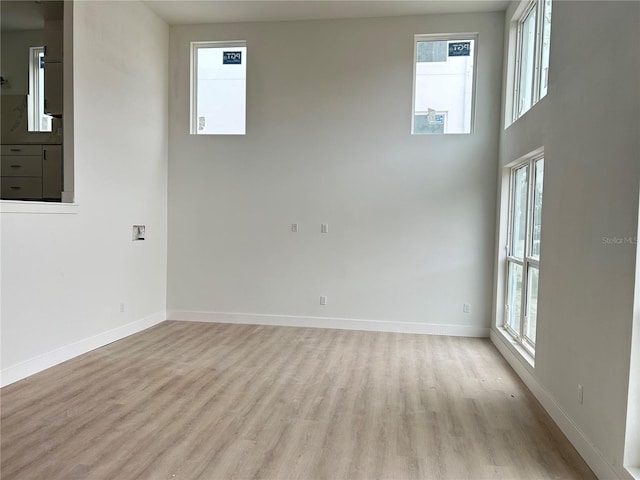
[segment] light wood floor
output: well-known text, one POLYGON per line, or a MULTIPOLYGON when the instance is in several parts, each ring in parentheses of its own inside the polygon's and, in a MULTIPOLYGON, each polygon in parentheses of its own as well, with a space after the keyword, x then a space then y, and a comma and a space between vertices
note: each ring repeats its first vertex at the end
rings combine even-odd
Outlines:
POLYGON ((555 479, 591 479, 593 474, 488 340, 403 334, 242 325, 165 322, 156 327, 94 351, 2 389, 1 394, 1 480, 239 479, 244 478, 285 479, 555 479))

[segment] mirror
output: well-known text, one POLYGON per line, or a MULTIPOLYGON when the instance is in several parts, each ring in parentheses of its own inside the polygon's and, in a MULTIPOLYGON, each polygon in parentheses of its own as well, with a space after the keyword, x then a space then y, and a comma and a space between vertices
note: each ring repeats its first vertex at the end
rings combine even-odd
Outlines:
POLYGON ((0 105, 1 124, 0 139, 1 156, 0 173, 0 200, 53 201, 60 202, 63 188, 63 113, 64 1, 6 1, 0 2, 1 68, 0 105))

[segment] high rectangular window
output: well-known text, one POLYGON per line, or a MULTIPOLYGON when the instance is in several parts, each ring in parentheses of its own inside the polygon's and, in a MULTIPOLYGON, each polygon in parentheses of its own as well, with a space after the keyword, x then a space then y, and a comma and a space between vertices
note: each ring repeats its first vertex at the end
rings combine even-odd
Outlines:
POLYGON ((523 4, 524 8, 516 16, 513 23, 512 34, 516 36, 516 49, 515 60, 513 120, 517 119, 525 113, 536 103, 546 95, 548 87, 549 57, 551 22, 551 0, 532 0, 523 4))
POLYGON ((242 135, 246 133, 246 73, 247 49, 245 40, 231 42, 191 42, 191 134, 197 134, 242 135))
POLYGON ((473 34, 461 35, 415 35, 414 88, 413 95, 412 134, 471 134, 473 124, 474 84, 477 36, 473 34))
POLYGON ((504 328, 527 350, 533 355, 535 351, 537 320, 538 289, 540 273, 540 252, 544 162, 544 158, 539 155, 512 168, 510 178, 509 217, 507 252, 507 277, 504 328))

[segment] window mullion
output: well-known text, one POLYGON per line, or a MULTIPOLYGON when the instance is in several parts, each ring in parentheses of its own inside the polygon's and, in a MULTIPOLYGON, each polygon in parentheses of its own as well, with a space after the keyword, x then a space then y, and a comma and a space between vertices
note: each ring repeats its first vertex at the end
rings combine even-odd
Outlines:
POLYGON ((522 277, 521 300, 521 312, 520 331, 521 342, 523 338, 526 326, 526 313, 528 308, 527 301, 528 275, 528 258, 530 255, 531 222, 532 198, 531 198, 533 170, 532 166, 533 164, 531 159, 528 163, 527 190, 525 212, 525 235, 524 256, 522 264, 522 277))
POLYGON ((512 170, 510 175, 509 186, 509 203, 508 226, 507 242, 506 251, 507 257, 511 257, 511 243, 513 234, 512 229, 512 225, 514 213, 514 205, 515 201, 514 193, 515 177, 512 170))
POLYGON ((534 67, 533 72, 534 72, 533 95, 534 96, 533 103, 537 103, 540 98, 540 74, 542 55, 542 33, 544 21, 544 0, 536 0, 536 7, 537 16, 536 21, 536 29, 534 55, 534 67))
POLYGON ((539 65, 538 58, 539 36, 539 31, 540 20, 539 9, 540 1, 536 1, 533 9, 536 13, 536 19, 535 32, 533 40, 534 41, 533 58, 533 64, 532 73, 533 77, 532 82, 532 91, 531 106, 533 106, 538 100, 538 96, 537 92, 538 88, 537 83, 539 65))
POLYGON ((513 104, 514 108, 513 117, 514 121, 520 117, 520 83, 522 60, 522 22, 519 20, 516 33, 516 61, 515 65, 514 88, 514 99, 513 104))
POLYGON ((192 45, 191 50, 191 61, 192 65, 191 72, 191 85, 192 91, 191 100, 190 123, 190 133, 193 134, 197 132, 197 125, 196 116, 198 100, 198 74, 197 76, 198 68, 198 52, 199 46, 195 45, 192 45))
POLYGON ((521 344, 525 337, 527 319, 527 311, 528 307, 527 302, 528 276, 527 274, 528 270, 528 263, 526 258, 523 263, 522 272, 521 304, 520 335, 521 344))
POLYGON ((529 160, 528 165, 527 190, 526 200, 525 229, 525 238, 524 259, 530 257, 531 251, 531 242, 529 241, 532 237, 531 224, 532 223, 533 197, 534 178, 535 174, 533 160, 529 160))

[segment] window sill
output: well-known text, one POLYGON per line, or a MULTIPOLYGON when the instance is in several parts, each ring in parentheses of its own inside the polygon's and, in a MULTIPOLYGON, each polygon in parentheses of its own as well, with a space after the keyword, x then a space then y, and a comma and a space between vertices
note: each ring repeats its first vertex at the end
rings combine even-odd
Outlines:
POLYGON ((509 347, 518 354, 519 357, 528 363, 531 368, 535 368, 535 358, 524 347, 517 343, 504 327, 500 326, 495 329, 500 335, 502 341, 509 347))
POLYGON ((79 205, 75 203, 47 202, 29 201, 0 200, 0 213, 48 214, 77 214, 79 210, 79 205))
POLYGON ((627 472, 631 475, 631 478, 638 480, 640 480, 640 466, 638 467, 626 467, 627 472))

